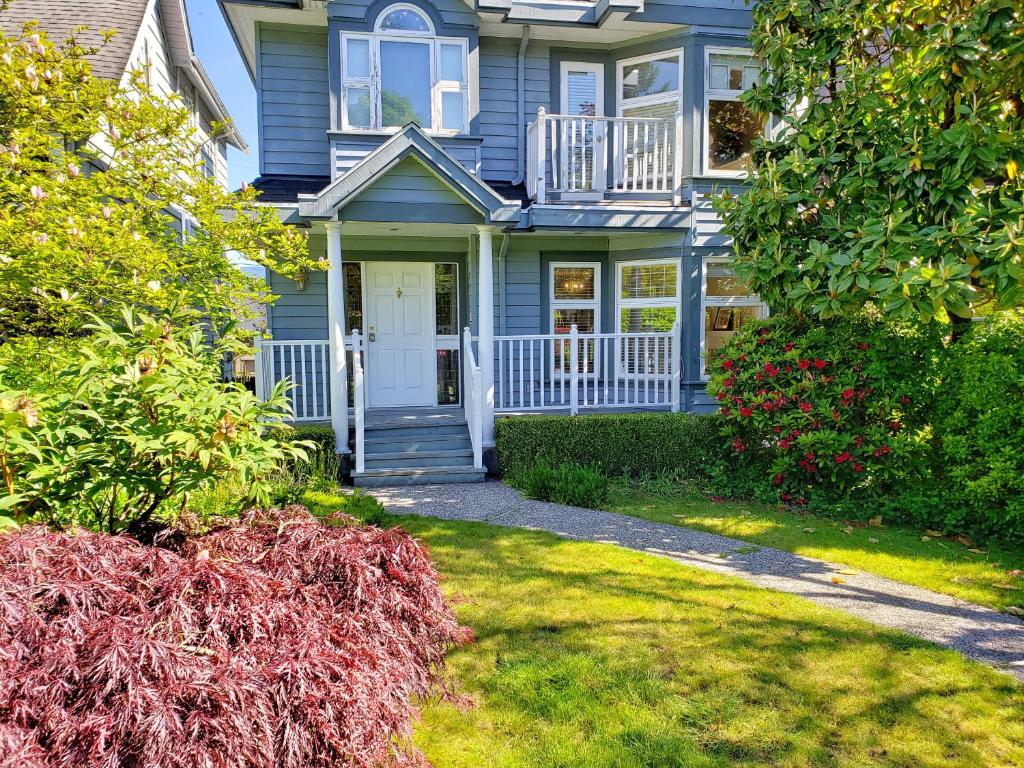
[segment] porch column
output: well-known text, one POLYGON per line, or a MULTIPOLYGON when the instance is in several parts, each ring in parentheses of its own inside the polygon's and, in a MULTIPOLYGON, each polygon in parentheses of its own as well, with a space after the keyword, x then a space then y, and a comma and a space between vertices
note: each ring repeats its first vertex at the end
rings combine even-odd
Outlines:
POLYGON ((482 444, 486 446, 494 446, 494 407, 495 399, 494 376, 494 333, 492 229, 481 225, 478 229, 479 235, 478 285, 479 326, 479 363, 482 377, 483 399, 482 405, 483 417, 482 444))
POLYGON ((330 267, 327 276, 327 301, 329 344, 331 426, 334 431, 336 453, 349 454, 348 437, 347 380, 345 345, 345 309, 344 304, 341 223, 336 221, 325 222, 327 237, 327 255, 330 267))

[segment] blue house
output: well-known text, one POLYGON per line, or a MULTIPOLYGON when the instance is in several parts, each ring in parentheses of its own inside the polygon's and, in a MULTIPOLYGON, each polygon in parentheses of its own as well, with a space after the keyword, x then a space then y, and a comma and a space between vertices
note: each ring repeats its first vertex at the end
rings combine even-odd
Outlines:
POLYGON ((356 484, 477 479, 490 459, 495 419, 510 413, 707 409, 706 363, 741 324, 766 312, 729 269, 730 246, 707 196, 714 190, 742 185, 752 142, 766 127, 737 100, 761 72, 746 43, 751 11, 739 0, 219 0, 257 89, 261 199, 289 223, 309 230, 311 249, 331 267, 296 280, 270 274, 271 287, 280 297, 268 314, 270 340, 261 343, 257 368, 260 391, 289 377, 296 420, 332 423, 339 453, 350 455, 356 484))

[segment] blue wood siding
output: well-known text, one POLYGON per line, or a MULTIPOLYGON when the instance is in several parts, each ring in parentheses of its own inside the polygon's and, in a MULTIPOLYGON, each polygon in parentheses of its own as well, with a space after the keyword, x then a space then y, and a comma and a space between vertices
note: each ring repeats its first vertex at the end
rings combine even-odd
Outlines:
POLYGON ((515 178, 517 170, 517 132, 525 132, 525 125, 535 119, 538 108, 551 109, 550 76, 550 49, 546 43, 532 43, 528 46, 525 65, 525 116, 523 125, 516 125, 517 101, 517 73, 518 41, 513 39, 481 38, 480 44, 479 87, 480 98, 479 131, 483 137, 481 177, 487 180, 509 181, 515 178))
POLYGON ((330 100, 328 80, 327 28, 261 25, 258 29, 257 93, 260 130, 260 166, 262 174, 330 175, 330 157, 326 131, 330 128, 330 100))

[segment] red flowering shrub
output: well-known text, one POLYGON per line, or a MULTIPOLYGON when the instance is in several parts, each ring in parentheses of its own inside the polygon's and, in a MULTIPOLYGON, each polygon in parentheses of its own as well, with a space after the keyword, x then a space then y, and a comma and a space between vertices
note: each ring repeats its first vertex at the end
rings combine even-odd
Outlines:
POLYGON ((423 765, 423 757, 404 745, 415 700, 443 682, 439 672, 448 646, 471 639, 444 602, 426 550, 402 531, 324 525, 299 506, 282 510, 250 511, 237 525, 186 541, 179 551, 143 546, 128 537, 83 532, 59 534, 38 526, 0 536, 0 766, 7 768, 87 768, 103 766, 271 768, 406 766, 423 765))
POLYGON ((913 325, 894 326, 870 317, 807 324, 793 317, 777 316, 737 333, 713 363, 709 391, 718 400, 725 431, 737 455, 736 464, 757 464, 777 500, 801 506, 813 499, 832 500, 858 495, 882 493, 897 480, 926 468, 929 445, 926 426, 930 423, 941 343, 936 328, 913 325))

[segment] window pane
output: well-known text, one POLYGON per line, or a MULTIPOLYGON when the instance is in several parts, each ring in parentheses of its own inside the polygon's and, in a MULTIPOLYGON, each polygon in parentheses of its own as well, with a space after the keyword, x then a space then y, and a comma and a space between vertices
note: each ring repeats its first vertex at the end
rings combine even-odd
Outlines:
POLYGON ((361 277, 361 265, 357 263, 345 262, 343 266, 344 299, 346 320, 345 324, 346 334, 351 334, 357 327, 362 333, 363 327, 363 315, 361 277))
POLYGON ((623 69, 622 94, 622 99, 630 99, 679 90, 679 65, 678 56, 672 56, 661 59, 626 65, 623 69))
POLYGON ((345 77, 350 78, 370 78, 369 52, 369 39, 350 38, 346 40, 346 66, 345 77))
POLYGON ((430 31, 429 26, 424 18, 417 13, 409 9, 400 9, 392 12, 387 15, 380 25, 380 29, 385 30, 392 30, 426 32, 430 31))
POLYGON ((437 350, 437 405, 453 405, 458 404, 460 395, 459 390, 460 366, 458 350, 437 350))
POLYGON ((710 87, 714 89, 742 91, 754 86, 760 78, 760 64, 757 58, 751 56, 720 54, 710 54, 709 59, 709 79, 710 87))
MULTIPOLYGON (((665 119, 673 119, 680 108, 678 98, 673 96, 668 101, 627 108, 623 109, 623 117, 635 117, 665 119)), ((625 137, 628 143, 633 143, 632 131, 626 131, 625 137)), ((648 140, 652 145, 656 139, 654 135, 648 135, 648 140)), ((642 140, 643 128, 638 133, 638 138, 642 140)), ((658 136, 662 141, 664 140, 663 136, 658 136)), ((654 129, 650 129, 652 134, 654 129)))
POLYGON ((464 131, 464 117, 463 94, 460 92, 443 92, 441 96, 441 128, 445 130, 464 131))
POLYGON ((553 333, 570 333, 572 324, 577 325, 579 333, 594 333, 594 309, 555 309, 553 315, 553 333))
POLYGON ((435 265, 435 305, 436 331, 437 335, 448 335, 453 336, 458 334, 457 268, 455 264, 447 263, 440 263, 435 265))
POLYGON ((381 57, 381 114, 383 127, 400 127, 411 122, 427 128, 431 126, 430 46, 425 43, 382 41, 380 45, 381 57))
POLYGON ((465 82, 463 66, 463 50, 462 45, 440 44, 440 80, 455 81, 461 83, 465 82))
POLYGON ((751 295, 748 286, 740 280, 733 270, 729 266, 721 264, 707 264, 706 297, 745 297, 751 295))
POLYGON ((554 300, 591 300, 595 298, 595 269, 591 267, 555 267, 554 272, 554 300))
POLYGON ((674 262, 667 262, 663 264, 635 265, 623 265, 621 272, 620 297, 624 299, 651 298, 669 298, 676 297, 678 264, 674 262))
POLYGON ((676 321, 677 312, 675 307, 636 307, 632 308, 621 308, 620 313, 620 332, 625 333, 658 332, 670 332, 676 321))
POLYGON ((708 105, 709 168, 713 170, 744 171, 752 149, 754 139, 762 134, 763 128, 761 121, 740 102, 711 100, 708 105))
POLYGON ((594 71, 568 71, 567 76, 567 104, 563 106, 568 115, 592 116, 596 115, 597 83, 597 77, 594 71))
POLYGON ((746 323, 760 317, 760 307, 708 307, 705 311, 704 325, 705 329, 705 358, 709 365, 721 349, 733 335, 737 331, 746 323))
POLYGON ((369 128, 371 124, 370 93, 369 88, 346 88, 346 117, 348 126, 359 128, 369 128))

